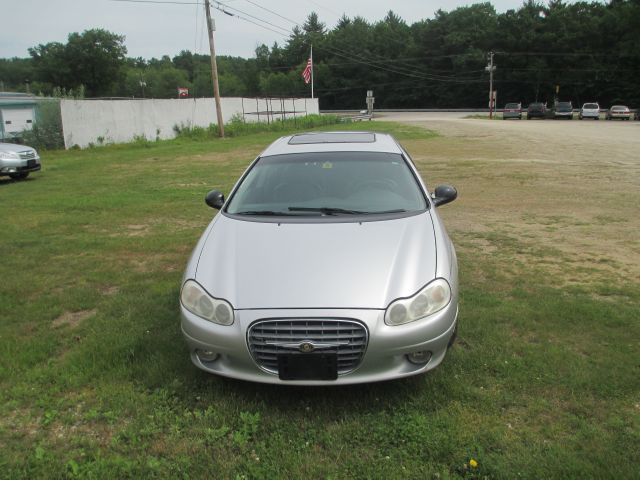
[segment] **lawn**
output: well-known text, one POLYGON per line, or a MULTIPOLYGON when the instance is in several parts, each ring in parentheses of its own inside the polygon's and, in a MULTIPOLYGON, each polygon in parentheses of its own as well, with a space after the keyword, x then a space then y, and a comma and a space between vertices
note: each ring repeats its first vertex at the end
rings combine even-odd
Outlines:
MULTIPOLYGON (((567 215, 554 197, 541 199, 547 210, 514 214, 544 175, 553 175, 553 165, 543 173, 506 163, 470 160, 471 144, 414 127, 379 122, 344 126, 339 128, 373 128, 392 132, 408 148, 429 184, 448 181, 460 187, 461 199, 440 209, 458 251, 461 275, 460 339, 438 370, 407 380, 343 388, 300 388, 258 385, 219 378, 192 367, 179 327, 178 298, 181 276, 192 248, 215 212, 203 203, 204 194, 213 187, 227 193, 247 165, 279 133, 261 133, 221 140, 173 140, 43 154, 44 170, 23 183, 0 179, 0 204, 4 206, 0 227, 0 477, 13 478, 505 478, 637 478, 640 448, 640 328, 638 322, 640 283, 623 258, 567 250, 548 240, 566 229, 590 236, 590 225, 567 215), (487 213, 496 228, 482 228, 476 220, 487 213), (444 161, 430 161, 431 155, 448 151, 444 161)), ((635 219, 617 195, 602 195, 598 212, 613 230, 635 219)))

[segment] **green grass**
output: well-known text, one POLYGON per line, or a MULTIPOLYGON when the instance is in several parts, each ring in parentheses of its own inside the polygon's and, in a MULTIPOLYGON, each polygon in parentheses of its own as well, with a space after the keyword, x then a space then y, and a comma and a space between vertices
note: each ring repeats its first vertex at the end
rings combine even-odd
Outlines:
MULTIPOLYGON (((0 179, 0 203, 6 207, 0 223, 3 260, 0 269, 0 477, 13 478, 583 478, 630 478, 637 475, 636 452, 640 451, 638 283, 558 286, 549 285, 544 261, 532 267, 527 258, 562 261, 562 252, 501 232, 472 233, 454 228, 461 270, 461 326, 459 342, 440 367, 428 375, 386 383, 340 388, 299 388, 257 385, 211 376, 192 367, 179 327, 178 296, 182 271, 194 245, 214 212, 204 205, 203 196, 212 187, 228 192, 249 161, 281 133, 267 132, 221 140, 210 139, 151 142, 46 154, 43 171, 24 183, 0 179), (494 255, 479 255, 478 242, 497 248, 494 255), (476 469, 467 465, 472 458, 480 463, 476 469)), ((390 131, 415 154, 432 143, 436 135, 419 128, 372 121, 366 129, 390 131)), ((328 126, 333 129, 363 129, 361 124, 328 126)), ((564 220, 559 211, 548 213, 551 222, 564 220)))

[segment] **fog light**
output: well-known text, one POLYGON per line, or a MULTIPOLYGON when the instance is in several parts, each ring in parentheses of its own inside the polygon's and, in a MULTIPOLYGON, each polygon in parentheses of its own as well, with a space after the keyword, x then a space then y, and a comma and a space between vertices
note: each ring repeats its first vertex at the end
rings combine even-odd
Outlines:
POLYGON ((418 352, 414 352, 407 355, 407 359, 412 363, 418 365, 423 365, 429 362, 433 352, 427 351, 420 351, 418 352))
POLYGON ((217 359, 219 355, 215 352, 207 350, 196 350, 196 354, 201 361, 206 362, 211 362, 217 359))

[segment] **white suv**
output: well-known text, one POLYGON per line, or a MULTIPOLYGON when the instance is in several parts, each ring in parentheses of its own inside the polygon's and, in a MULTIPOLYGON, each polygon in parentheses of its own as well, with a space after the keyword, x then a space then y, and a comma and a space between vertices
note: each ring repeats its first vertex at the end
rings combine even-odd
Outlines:
POLYGON ((585 118, 592 118, 595 120, 599 120, 600 114, 600 107, 598 103, 585 103, 582 107, 579 114, 579 119, 581 120, 585 118))

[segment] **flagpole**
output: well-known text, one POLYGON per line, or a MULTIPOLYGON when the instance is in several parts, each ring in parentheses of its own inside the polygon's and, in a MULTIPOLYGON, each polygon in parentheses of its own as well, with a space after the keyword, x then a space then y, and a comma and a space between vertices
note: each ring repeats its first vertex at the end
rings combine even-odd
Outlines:
POLYGON ((310 56, 311 60, 311 98, 314 99, 314 71, 313 52, 313 48, 311 44, 311 52, 310 56))

